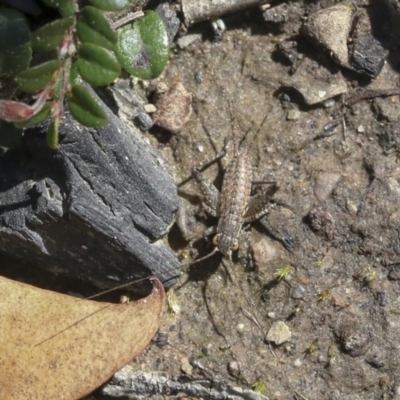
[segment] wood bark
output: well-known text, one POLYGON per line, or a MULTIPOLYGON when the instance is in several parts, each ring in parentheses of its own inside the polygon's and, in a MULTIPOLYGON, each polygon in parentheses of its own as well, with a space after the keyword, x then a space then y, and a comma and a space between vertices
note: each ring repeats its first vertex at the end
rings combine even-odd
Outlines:
POLYGON ((232 387, 226 382, 219 381, 216 379, 193 379, 188 376, 172 377, 164 372, 152 372, 134 371, 131 366, 126 366, 115 374, 109 383, 106 384, 101 390, 102 394, 106 396, 115 397, 134 398, 164 395, 173 396, 184 394, 188 397, 202 399, 206 398, 210 400, 269 400, 266 396, 251 390, 238 387, 232 387))
POLYGON ((60 148, 56 151, 47 148, 44 138, 47 124, 25 132, 26 150, 9 150, 0 155, 0 254, 27 264, 88 281, 101 288, 112 287, 126 281, 154 274, 167 286, 173 285, 180 272, 180 264, 172 250, 160 240, 166 235, 172 223, 178 202, 176 185, 166 164, 155 150, 148 145, 137 132, 120 120, 104 105, 108 118, 107 125, 98 129, 82 127, 67 112, 60 125, 60 148))

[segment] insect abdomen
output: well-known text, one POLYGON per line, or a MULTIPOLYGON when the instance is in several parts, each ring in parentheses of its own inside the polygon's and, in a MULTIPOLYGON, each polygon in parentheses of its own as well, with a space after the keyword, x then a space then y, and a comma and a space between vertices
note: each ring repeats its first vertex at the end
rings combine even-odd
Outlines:
POLYGON ((232 248, 237 241, 243 224, 243 220, 248 204, 251 192, 252 178, 252 167, 247 157, 243 155, 237 157, 231 161, 226 170, 224 177, 221 194, 221 200, 219 213, 220 217, 217 228, 218 248, 223 254, 227 254, 232 248))

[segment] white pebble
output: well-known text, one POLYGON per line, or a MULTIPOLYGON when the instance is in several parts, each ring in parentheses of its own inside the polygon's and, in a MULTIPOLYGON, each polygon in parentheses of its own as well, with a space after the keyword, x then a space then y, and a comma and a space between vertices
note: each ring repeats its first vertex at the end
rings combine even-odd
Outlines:
POLYGON ((273 324, 268 332, 266 339, 276 344, 276 345, 280 345, 290 340, 291 336, 291 332, 288 326, 282 321, 278 321, 273 323, 273 324))
POLYGON ((364 133, 365 131, 365 127, 363 125, 359 125, 357 128, 357 132, 360 133, 364 133))
POLYGON ((302 360, 298 358, 294 361, 293 365, 296 367, 298 367, 302 366, 302 360))

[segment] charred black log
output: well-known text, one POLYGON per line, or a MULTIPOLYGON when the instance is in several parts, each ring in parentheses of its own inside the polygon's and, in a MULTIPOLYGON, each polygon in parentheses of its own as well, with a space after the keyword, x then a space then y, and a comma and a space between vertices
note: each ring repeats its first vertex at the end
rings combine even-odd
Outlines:
POLYGON ((111 287, 126 281, 154 274, 167 286, 172 286, 180 272, 180 264, 172 250, 161 240, 168 232, 178 205, 176 185, 165 162, 140 136, 103 106, 108 116, 108 125, 98 129, 84 128, 66 113, 60 125, 60 146, 58 151, 51 150, 45 146, 44 136, 47 128, 46 124, 38 128, 27 130, 25 134, 26 150, 9 150, 0 155, 0 253, 33 266, 39 266, 48 270, 89 281, 99 287, 111 287))

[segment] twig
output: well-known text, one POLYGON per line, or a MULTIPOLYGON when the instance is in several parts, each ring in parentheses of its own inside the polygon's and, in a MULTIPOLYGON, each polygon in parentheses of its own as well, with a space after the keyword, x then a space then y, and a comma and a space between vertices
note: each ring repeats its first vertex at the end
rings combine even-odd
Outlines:
POLYGON ((346 103, 350 106, 355 104, 363 100, 371 99, 377 97, 382 97, 395 96, 400 95, 400 88, 392 88, 394 89, 380 90, 364 90, 364 91, 349 98, 346 103))
POLYGON ((104 386, 102 390, 102 394, 107 396, 128 398, 132 397, 156 395, 162 395, 175 396, 179 394, 191 397, 213 400, 268 400, 267 397, 251 390, 228 386, 225 382, 203 379, 195 379, 188 377, 184 377, 174 378, 163 372, 150 372, 136 371, 130 366, 126 366, 115 374, 109 383, 104 386))
POLYGON ((117 29, 139 18, 144 16, 144 12, 142 11, 139 11, 135 12, 130 12, 122 17, 115 20, 111 22, 111 25, 113 29, 117 29))
POLYGON ((188 26, 197 22, 214 19, 220 16, 238 11, 246 8, 253 7, 269 2, 268 0, 215 0, 211 1, 207 0, 182 0, 182 11, 184 16, 185 24, 188 26))

